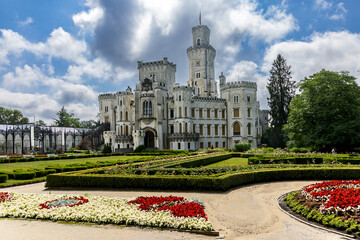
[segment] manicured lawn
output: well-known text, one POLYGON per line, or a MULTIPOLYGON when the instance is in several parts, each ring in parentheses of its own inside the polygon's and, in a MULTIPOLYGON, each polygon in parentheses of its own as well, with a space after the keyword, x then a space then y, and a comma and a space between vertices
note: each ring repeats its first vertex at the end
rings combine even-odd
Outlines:
POLYGON ((235 157, 222 161, 212 164, 206 166, 208 167, 219 167, 226 166, 243 165, 248 165, 248 159, 246 158, 242 158, 235 157))
POLYGON ((115 163, 113 164, 129 161, 137 161, 155 158, 152 156, 108 156, 106 157, 102 157, 84 158, 74 159, 54 160, 38 161, 28 162, 8 163, 4 163, 0 164, 0 172, 11 172, 16 169, 24 171, 28 169, 40 169, 44 170, 46 166, 47 167, 64 167, 70 164, 85 164, 87 163, 105 162, 115 163))
MULTIPOLYGON (((9 179, 4 183, 0 183, 0 187, 2 186, 6 186, 19 184, 32 183, 40 181, 45 181, 46 179, 46 177, 38 177, 40 178, 36 178, 27 180, 21 180, 9 179)), ((1 188, 0 191, 1 193, 1 188)))

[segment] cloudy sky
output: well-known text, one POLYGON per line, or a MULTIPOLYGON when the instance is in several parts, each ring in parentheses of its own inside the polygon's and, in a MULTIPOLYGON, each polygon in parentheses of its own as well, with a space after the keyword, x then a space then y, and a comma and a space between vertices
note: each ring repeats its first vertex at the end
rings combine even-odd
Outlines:
POLYGON ((271 65, 277 54, 281 53, 292 67, 292 78, 298 81, 323 69, 335 71, 348 71, 355 77, 360 78, 360 0, 354 0, 212 0, 130 0, 126 1, 110 0, 48 0, 0 0, 0 106, 20 110, 32 120, 34 116, 50 124, 62 106, 82 120, 95 119, 98 109, 97 97, 99 93, 122 91, 128 86, 133 88, 138 81, 137 60, 154 61, 166 57, 177 65, 176 81, 184 85, 188 79, 188 62, 186 50, 191 45, 191 28, 198 24, 200 10, 202 14, 202 23, 211 28, 211 43, 217 52, 215 69, 217 77, 223 71, 229 81, 245 80, 258 82, 258 98, 262 109, 268 109, 266 83, 271 65))

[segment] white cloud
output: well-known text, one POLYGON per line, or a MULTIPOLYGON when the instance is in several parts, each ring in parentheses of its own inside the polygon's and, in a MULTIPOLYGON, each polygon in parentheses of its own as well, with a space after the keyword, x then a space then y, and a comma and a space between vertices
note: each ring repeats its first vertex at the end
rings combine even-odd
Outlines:
POLYGON ((264 63, 261 69, 265 72, 269 72, 271 65, 277 54, 282 54, 287 59, 287 63, 292 66, 292 75, 294 80, 298 81, 323 69, 334 71, 349 71, 350 74, 358 78, 360 77, 360 64, 358 60, 360 59, 360 34, 351 33, 344 31, 338 32, 315 33, 309 37, 308 41, 288 41, 275 44, 268 49, 264 57, 264 63))
POLYGON ((3 82, 2 86, 8 89, 11 89, 24 90, 24 88, 35 87, 39 82, 44 81, 45 77, 40 69, 35 65, 34 64, 33 67, 28 66, 30 65, 25 64, 23 68, 17 67, 15 69, 15 74, 14 72, 10 72, 6 73, 3 77, 3 82))
POLYGON ((26 20, 22 21, 19 22, 19 25, 24 26, 25 26, 32 23, 33 21, 34 20, 30 17, 27 17, 26 20))
POLYGON ((344 3, 342 2, 341 2, 337 4, 337 8, 336 9, 335 14, 332 15, 331 14, 330 19, 335 20, 341 20, 345 19, 345 14, 347 13, 347 9, 344 7, 344 3))
POLYGON ((92 8, 87 11, 83 11, 74 15, 73 16, 72 18, 75 25, 76 25, 82 29, 82 32, 88 32, 92 34, 97 25, 99 24, 102 19, 104 15, 104 10, 100 7, 96 7, 92 8))
POLYGON ((332 3, 325 0, 315 0, 315 8, 322 10, 330 9, 332 7, 332 3))

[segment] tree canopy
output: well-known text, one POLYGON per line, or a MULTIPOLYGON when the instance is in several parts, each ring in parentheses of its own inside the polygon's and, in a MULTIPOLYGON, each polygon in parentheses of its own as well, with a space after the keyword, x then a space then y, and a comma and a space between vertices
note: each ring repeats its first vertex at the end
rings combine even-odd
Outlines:
POLYGON ((284 128, 288 134, 291 141, 298 147, 310 147, 320 151, 331 151, 332 148, 336 148, 340 152, 351 151, 360 146, 360 89, 356 82, 354 77, 345 72, 335 72, 322 70, 322 71, 302 80, 299 84, 300 93, 293 100, 290 106, 290 114, 288 119, 288 123, 284 128))
POLYGON ((285 134, 282 129, 288 120, 289 110, 289 106, 292 100, 295 95, 295 81, 291 81, 291 66, 287 64, 285 60, 282 55, 278 54, 276 59, 274 60, 268 81, 267 88, 269 93, 268 104, 270 108, 269 113, 271 116, 270 127, 267 131, 267 142, 270 146, 275 147, 285 147, 285 134))
POLYGON ((74 117, 74 113, 68 113, 64 106, 63 106, 60 111, 55 114, 58 116, 58 119, 54 119, 55 121, 55 126, 64 127, 82 127, 79 118, 74 117))
POLYGON ((28 118, 23 116, 23 115, 19 110, 13 109, 7 109, 3 107, 0 107, 0 124, 24 124, 29 123, 29 119, 28 118))

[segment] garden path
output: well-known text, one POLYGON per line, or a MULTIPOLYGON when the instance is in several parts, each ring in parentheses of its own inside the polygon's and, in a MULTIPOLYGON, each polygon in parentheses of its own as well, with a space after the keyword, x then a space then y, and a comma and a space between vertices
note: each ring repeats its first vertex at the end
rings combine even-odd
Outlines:
MULTIPOLYGON (((253 240, 270 240, 274 239, 281 240, 289 239, 294 240, 338 240, 342 238, 338 235, 310 227, 293 219, 281 211, 277 205, 277 198, 284 193, 299 189, 304 186, 315 182, 313 181, 290 181, 285 182, 274 182, 248 185, 237 188, 224 193, 207 193, 166 191, 129 191, 115 190, 111 191, 95 190, 51 190, 51 194, 82 194, 86 193, 114 197, 126 197, 172 195, 181 196, 189 198, 196 197, 202 200, 205 204, 205 210, 215 230, 219 231, 226 239, 253 240)), ((104 240, 111 239, 125 239, 129 240, 148 239, 152 240, 191 239, 215 239, 215 237, 166 230, 144 229, 137 227, 127 227, 112 225, 78 224, 58 223, 45 221, 0 219, 0 227, 1 239, 12 240, 24 239, 29 240, 63 240, 70 239, 85 240, 100 239, 104 240)), ((29 185, 0 189, 0 191, 5 191, 27 193, 50 193, 45 188, 43 182, 29 185)))

